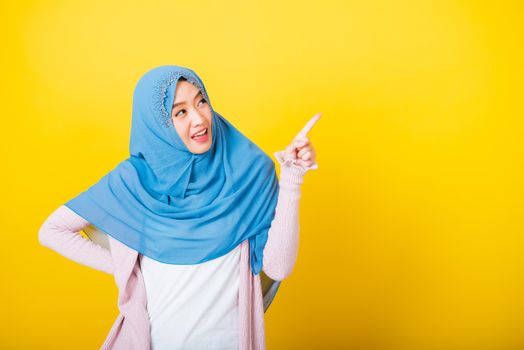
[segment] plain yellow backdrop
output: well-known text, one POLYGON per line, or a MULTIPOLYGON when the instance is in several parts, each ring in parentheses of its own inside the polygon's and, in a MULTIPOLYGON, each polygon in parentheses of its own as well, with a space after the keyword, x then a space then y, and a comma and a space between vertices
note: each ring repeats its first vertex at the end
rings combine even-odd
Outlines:
POLYGON ((143 1, 24 1, 2 6, 2 173, 2 267, 0 339, 1 349, 98 349, 117 315, 117 288, 111 276, 75 263, 38 244, 37 232, 51 211, 93 184, 128 155, 132 92, 139 77, 154 66, 172 64, 191 67, 204 81, 214 108, 269 154, 284 148, 315 112, 324 113, 309 135, 318 155, 319 170, 306 173, 300 206, 300 253, 292 274, 284 281, 265 318, 268 349, 442 350, 489 349, 495 350, 524 349, 523 100, 523 7, 519 1, 386 0, 354 1, 143 1))

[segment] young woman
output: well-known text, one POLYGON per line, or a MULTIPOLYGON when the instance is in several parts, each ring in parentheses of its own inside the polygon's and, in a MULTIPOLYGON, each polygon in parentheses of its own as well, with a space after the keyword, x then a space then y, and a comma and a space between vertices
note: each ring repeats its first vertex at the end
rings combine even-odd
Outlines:
POLYGON ((298 207, 303 176, 309 170, 318 168, 315 151, 306 134, 321 115, 313 117, 285 150, 274 153, 282 171, 278 180, 273 161, 258 147, 213 109, 203 83, 193 70, 178 66, 160 66, 142 75, 134 90, 130 148, 130 156, 88 189, 62 205, 49 216, 39 231, 40 243, 75 261, 114 275, 119 291, 118 305, 120 313, 101 349, 265 349, 265 340, 260 275, 261 271, 274 280, 281 281, 290 274, 296 260, 298 249, 298 207), (78 234, 89 225, 94 225, 108 235, 110 250, 78 234))

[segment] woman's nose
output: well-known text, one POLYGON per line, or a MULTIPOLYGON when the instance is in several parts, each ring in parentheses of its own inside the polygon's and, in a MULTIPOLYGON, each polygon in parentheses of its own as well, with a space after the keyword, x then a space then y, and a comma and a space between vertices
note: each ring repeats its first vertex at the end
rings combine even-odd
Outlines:
POLYGON ((205 120, 203 115, 199 112, 198 111, 194 111, 192 117, 192 121, 194 125, 194 126, 202 124, 204 120, 205 120))

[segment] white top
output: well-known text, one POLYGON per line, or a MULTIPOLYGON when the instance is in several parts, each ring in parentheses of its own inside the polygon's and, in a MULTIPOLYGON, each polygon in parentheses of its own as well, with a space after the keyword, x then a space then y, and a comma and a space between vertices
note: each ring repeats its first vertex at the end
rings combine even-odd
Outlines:
POLYGON ((235 249, 221 257, 195 265, 177 265, 161 263, 140 254, 141 269, 144 279, 147 296, 147 306, 151 328, 151 346, 153 350, 204 349, 238 349, 238 303, 240 248, 240 243, 235 249))

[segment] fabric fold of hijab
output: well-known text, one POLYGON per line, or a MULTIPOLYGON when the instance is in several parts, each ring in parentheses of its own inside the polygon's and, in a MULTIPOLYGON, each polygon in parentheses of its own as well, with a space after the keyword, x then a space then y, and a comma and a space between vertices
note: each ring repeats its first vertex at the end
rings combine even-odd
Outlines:
POLYGON ((276 208, 279 186, 274 163, 270 157, 213 109, 202 81, 194 71, 185 67, 170 65, 157 67, 145 73, 139 80, 134 90, 129 156, 88 189, 68 201, 65 205, 104 232, 142 254, 163 263, 188 265, 200 263, 217 258, 229 252, 245 240, 249 238, 251 270, 256 275, 262 270, 263 252, 276 208), (183 77, 200 89, 212 112, 212 143, 209 150, 201 154, 195 154, 189 151, 175 129, 171 117, 171 109, 176 91, 177 80, 183 77))

